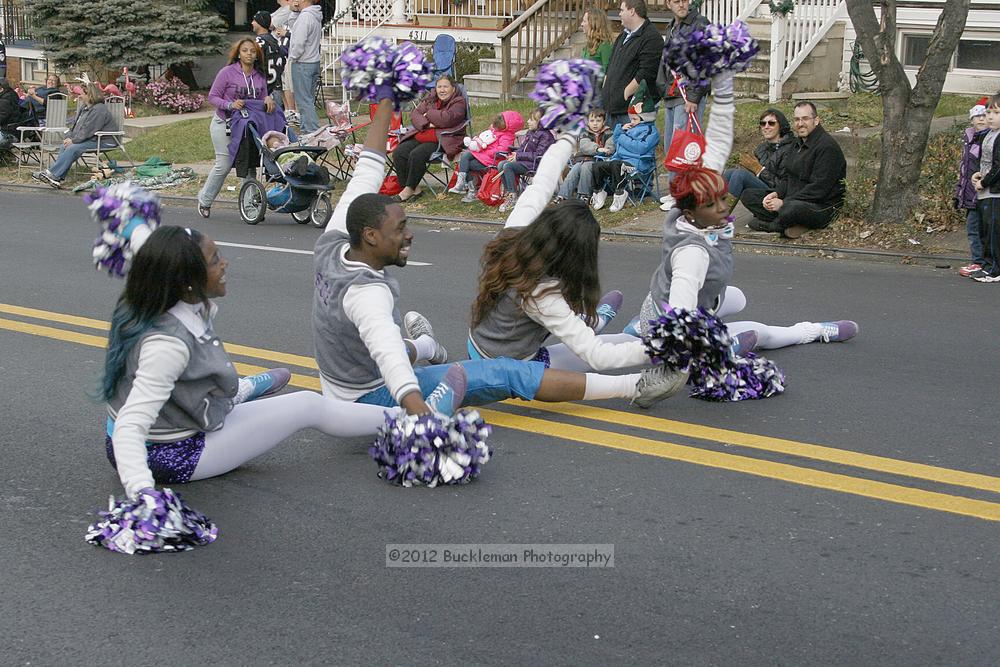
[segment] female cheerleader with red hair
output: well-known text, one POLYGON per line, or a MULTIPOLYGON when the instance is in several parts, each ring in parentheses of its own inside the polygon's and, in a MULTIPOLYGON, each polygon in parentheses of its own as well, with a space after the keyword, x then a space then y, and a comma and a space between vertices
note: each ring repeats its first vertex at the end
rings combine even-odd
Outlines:
MULTIPOLYGON (((673 309, 694 310, 700 306, 721 318, 738 313, 745 308, 747 301, 741 290, 729 284, 733 270, 732 240, 733 226, 726 200, 727 186, 721 174, 732 148, 734 110, 731 72, 724 72, 712 78, 713 101, 706 133, 706 149, 702 166, 692 166, 674 175, 669 190, 676 203, 667 215, 664 226, 661 262, 651 277, 650 292, 643 304, 638 320, 625 329, 643 333, 651 320, 662 314, 662 303, 673 309)), ((824 342, 844 341, 855 336, 859 329, 855 322, 843 320, 822 322, 801 322, 788 327, 771 326, 751 321, 727 322, 726 326, 736 342, 737 353, 743 353, 755 348, 772 349, 820 340, 824 342)), ((680 390, 687 378, 686 371, 678 371, 676 389, 680 390)))

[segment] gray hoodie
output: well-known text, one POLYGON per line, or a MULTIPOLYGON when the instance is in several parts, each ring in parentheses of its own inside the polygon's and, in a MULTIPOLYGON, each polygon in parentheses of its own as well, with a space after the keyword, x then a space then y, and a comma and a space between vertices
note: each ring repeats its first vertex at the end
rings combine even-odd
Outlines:
POLYGON ((289 51, 289 61, 294 62, 311 63, 320 61, 322 34, 322 8, 318 5, 312 5, 301 10, 292 27, 289 51))

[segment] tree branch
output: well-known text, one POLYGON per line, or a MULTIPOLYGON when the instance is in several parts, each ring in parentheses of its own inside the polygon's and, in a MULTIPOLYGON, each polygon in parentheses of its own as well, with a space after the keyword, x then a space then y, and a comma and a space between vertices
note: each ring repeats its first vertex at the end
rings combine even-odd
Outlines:
POLYGON ((965 27, 970 7, 970 0, 949 0, 939 18, 927 49, 926 57, 917 74, 913 90, 915 99, 922 101, 934 96, 935 102, 939 98, 944 79, 947 75, 948 67, 965 27), (936 96, 930 94, 937 90, 936 96))
POLYGON ((902 66, 895 54, 895 2, 890 2, 883 7, 881 21, 876 17, 873 3, 865 0, 846 0, 847 9, 862 49, 878 80, 887 87, 904 86, 909 91, 909 83, 902 66))

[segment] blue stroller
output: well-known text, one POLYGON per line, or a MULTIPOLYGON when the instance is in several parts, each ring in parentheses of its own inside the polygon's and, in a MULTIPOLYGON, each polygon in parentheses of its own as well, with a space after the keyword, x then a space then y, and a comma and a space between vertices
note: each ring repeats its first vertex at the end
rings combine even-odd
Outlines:
MULTIPOLYGON (((308 154, 317 162, 327 151, 326 147, 290 145, 272 151, 265 145, 255 125, 251 123, 246 127, 260 154, 260 166, 265 182, 261 183, 256 178, 245 181, 240 190, 238 200, 240 216, 245 223, 255 225, 262 221, 268 209, 281 213, 289 213, 298 224, 311 224, 324 229, 332 215, 333 209, 330 192, 333 188, 325 169, 316 169, 314 174, 302 176, 284 173, 276 160, 282 153, 297 152, 308 154)), ((289 138, 294 141, 295 137, 289 128, 289 138)))

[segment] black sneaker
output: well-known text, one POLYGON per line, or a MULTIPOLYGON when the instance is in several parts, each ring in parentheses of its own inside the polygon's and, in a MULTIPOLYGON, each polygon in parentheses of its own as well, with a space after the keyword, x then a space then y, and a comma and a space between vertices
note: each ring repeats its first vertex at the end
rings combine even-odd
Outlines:
POLYGON ((967 277, 982 282, 980 279, 985 277, 989 277, 990 273, 981 268, 970 273, 967 277))
POLYGON ((754 217, 746 224, 749 228, 755 231, 774 233, 779 233, 783 230, 774 222, 765 221, 754 217))
POLYGON ((978 282, 985 283, 1000 283, 1000 273, 993 275, 982 270, 972 277, 978 282), (978 275, 980 273, 983 275, 978 275))

